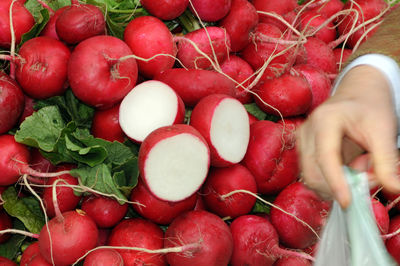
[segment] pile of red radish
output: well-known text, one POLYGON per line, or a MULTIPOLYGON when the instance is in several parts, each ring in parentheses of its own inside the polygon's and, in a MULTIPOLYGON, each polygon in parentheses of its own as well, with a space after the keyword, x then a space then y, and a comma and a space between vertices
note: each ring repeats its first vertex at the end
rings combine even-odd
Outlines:
MULTIPOLYGON (((14 252, 0 253, 1 265, 102 265, 207 265, 211 266, 238 265, 311 265, 322 229, 329 213, 331 202, 323 200, 301 183, 295 141, 295 130, 312 111, 329 97, 333 81, 347 59, 377 28, 390 6, 383 0, 315 0, 298 2, 294 0, 135 0, 135 7, 121 26, 124 35, 112 36, 110 28, 108 6, 103 4, 95 5, 76 0, 63 0, 57 5, 47 0, 0 0, 0 46, 2 50, 0 80, 0 184, 2 191, 16 185, 21 191, 15 200, 26 198, 25 203, 34 201, 46 222, 39 233, 16 229, 19 216, 5 208, 0 214, 0 245, 7 245, 12 233, 27 235, 14 252), (13 136, 27 117, 34 114, 33 103, 65 94, 68 89, 81 103, 95 109, 90 131, 94 137, 138 147, 137 161, 132 161, 139 174, 138 184, 129 191, 129 201, 82 186, 82 180, 70 172, 81 165, 76 162, 54 165, 44 156, 48 151, 37 149, 33 140, 19 144, 13 136), (38 12, 32 13, 32 5, 50 14, 47 24, 33 36, 26 34, 38 24, 38 12), (197 28, 190 30, 181 24, 171 32, 167 23, 178 23, 189 17, 197 28)), ((391 195, 379 187, 370 193, 378 226, 390 254, 400 263, 400 195, 391 195)), ((368 158, 364 156, 353 163, 356 168, 363 165, 368 158)))

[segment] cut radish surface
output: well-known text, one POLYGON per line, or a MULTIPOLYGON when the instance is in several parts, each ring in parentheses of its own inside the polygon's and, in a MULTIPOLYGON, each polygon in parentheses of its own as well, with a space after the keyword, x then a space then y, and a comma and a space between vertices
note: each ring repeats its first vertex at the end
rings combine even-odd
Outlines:
POLYGON ((220 94, 213 94, 202 99, 195 107, 192 112, 190 124, 198 130, 205 138, 210 146, 211 154, 211 165, 219 167, 223 167, 239 163, 243 158, 246 152, 249 141, 250 133, 249 120, 248 115, 243 105, 237 100, 229 96, 220 94))
POLYGON ((142 142, 146 137, 150 133, 154 130, 161 127, 183 122, 185 110, 183 102, 179 96, 175 92, 172 88, 163 82, 151 80, 142 83, 129 92, 124 98, 120 106, 119 121, 121 128, 128 137, 137 142, 142 142))
POLYGON ((198 190, 205 180, 208 172, 210 161, 210 154, 208 146, 206 142, 197 130, 188 125, 179 124, 160 128, 152 132, 142 143, 139 153, 139 168, 141 177, 151 192, 158 198, 162 200, 174 202, 183 200, 191 196, 198 190))

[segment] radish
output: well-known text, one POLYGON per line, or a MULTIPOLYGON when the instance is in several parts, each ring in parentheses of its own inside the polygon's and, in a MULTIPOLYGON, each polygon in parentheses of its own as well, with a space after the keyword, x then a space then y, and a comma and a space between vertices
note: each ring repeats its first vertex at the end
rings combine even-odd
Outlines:
POLYGON ((398 202, 395 204, 394 205, 396 199, 400 197, 400 194, 393 194, 384 189, 382 191, 382 195, 384 199, 388 201, 388 205, 386 205, 391 207, 387 209, 395 208, 396 210, 400 210, 400 202, 398 202))
POLYGON ((100 249, 92 252, 87 256, 86 257, 84 261, 83 266, 123 266, 124 264, 123 260, 121 256, 116 250, 108 249, 100 249))
POLYGON ((311 261, 303 258, 293 257, 283 257, 279 259, 272 265, 275 266, 312 266, 311 261))
POLYGON ((119 109, 119 123, 124 133, 131 139, 138 143, 140 143, 153 131, 158 128, 175 124, 183 123, 185 112, 185 107, 182 100, 170 86, 162 82, 154 80, 150 80, 142 83, 133 88, 124 98, 119 109))
POLYGON ((396 231, 400 230, 400 215, 395 215, 397 216, 392 217, 390 221, 389 234, 394 234, 393 236, 388 239, 387 239, 385 244, 387 249, 389 253, 396 261, 396 262, 400 264, 400 251, 399 253, 400 245, 400 234, 396 231))
POLYGON ((98 241, 96 245, 99 246, 103 246, 107 244, 108 240, 109 237, 111 233, 111 229, 103 229, 99 228, 99 232, 98 241))
POLYGON ((248 194, 240 193, 227 197, 222 197, 225 195, 236 190, 244 190, 249 191, 255 194, 257 193, 257 185, 255 179, 247 168, 239 164, 237 164, 232 166, 223 168, 212 168, 203 187, 201 193, 208 210, 222 217, 227 217, 234 218, 249 213, 252 209, 256 201, 256 198, 248 194))
POLYGON ((232 0, 232 5, 228 15, 219 22, 219 26, 226 29, 227 33, 230 37, 231 45, 231 49, 233 52, 237 52, 241 50, 250 43, 250 37, 249 35, 258 23, 259 18, 258 17, 257 11, 253 5, 249 1, 245 0, 232 0))
POLYGON ((115 37, 109 36, 96 36, 85 40, 78 44, 71 55, 68 66, 68 79, 73 92, 77 98, 87 104, 98 108, 105 109, 109 108, 121 101, 126 94, 135 86, 137 79, 137 66, 135 58, 120 59, 123 57, 130 55, 132 52, 128 46, 121 40, 115 37))
POLYGON ((311 107, 313 96, 310 84, 305 77, 297 75, 293 75, 286 73, 274 79, 266 79, 263 84, 254 89, 254 91, 259 97, 254 97, 257 104, 264 112, 285 117, 293 116, 305 114, 311 107))
MULTIPOLYGON (((281 16, 284 16, 292 11, 298 6, 297 1, 298 0, 292 0, 272 1, 258 0, 254 0, 253 3, 257 11, 265 13, 267 12, 270 13, 274 13, 281 16)), ((285 25, 280 21, 276 18, 261 13, 260 16, 260 22, 263 23, 270 23, 276 25, 280 28, 284 27, 287 28, 287 26, 285 25)), ((288 22, 291 23, 291 21, 288 22)))
POLYGON ((343 65, 348 59, 351 55, 352 54, 352 50, 351 49, 343 48, 334 48, 333 51, 335 57, 336 65, 339 72, 343 67, 343 65))
POLYGON ((122 143, 125 141, 125 135, 120 126, 119 121, 119 109, 120 105, 118 104, 106 110, 96 110, 94 114, 92 123, 91 132, 95 138, 101 138, 110 141, 118 141, 122 143))
POLYGON ((305 31, 305 34, 308 35, 313 34, 311 35, 323 41, 328 44, 336 39, 336 30, 334 26, 333 22, 326 23, 327 18, 322 15, 312 11, 306 11, 301 14, 300 24, 299 26, 300 30, 305 31), (322 24, 327 24, 316 32, 315 32, 322 24))
MULTIPOLYGON (((11 218, 4 210, 1 210, 0 213, 0 231, 13 228, 13 226, 11 218)), ((11 236, 10 234, 1 234, 0 237, 0 243, 3 243, 7 241, 11 236)))
POLYGON ((371 199, 372 207, 372 208, 376 222, 381 234, 384 235, 388 233, 389 227, 389 217, 388 210, 386 210, 385 206, 377 200, 375 199, 371 199))
MULTIPOLYGON (((124 220, 113 229, 108 241, 108 245, 113 246, 132 247, 150 249, 159 249, 163 248, 163 243, 164 233, 158 226, 151 222, 140 218, 132 218, 130 219, 124 220)), ((125 266, 146 265, 154 265, 161 266, 166 265, 165 256, 134 250, 116 249, 123 259, 125 266)))
POLYGON ((191 11, 196 15, 198 15, 201 20, 211 22, 215 22, 221 19, 226 16, 229 11, 231 7, 231 0, 191 0, 191 4, 189 6, 191 11))
POLYGON ((140 146, 138 161, 140 174, 144 182, 153 195, 161 200, 175 202, 183 200, 194 194, 200 187, 206 179, 210 163, 210 152, 207 143, 198 131, 192 126, 180 124, 158 128, 150 133, 140 146))
POLYGON ((265 218, 255 215, 244 215, 237 218, 231 223, 230 227, 232 234, 234 247, 231 262, 232 266, 242 265, 263 266, 272 266, 275 261, 283 256, 305 257, 310 258, 311 256, 293 251, 286 250, 279 247, 279 241, 277 232, 270 222, 265 218))
POLYGON ((231 96, 235 96, 235 83, 224 76, 222 74, 206 70, 194 69, 185 70, 185 69, 176 68, 167 70, 161 73, 153 79, 161 81, 172 87, 182 99, 186 107, 187 106, 192 107, 198 103, 203 97, 213 94, 226 94, 231 96))
POLYGON ((9 49, 11 46, 12 37, 11 39, 10 20, 10 9, 11 3, 13 3, 12 10, 12 20, 15 38, 15 43, 18 44, 20 43, 22 35, 28 32, 35 24, 34 18, 30 12, 25 8, 24 4, 18 1, 8 0, 2 0, 0 3, 0 47, 4 49, 9 49))
POLYGON ((8 76, 2 71, 0 71, 0 134, 3 134, 7 132, 11 129, 17 124, 18 120, 24 109, 24 104, 25 100, 24 95, 17 83, 8 76))
POLYGON ((251 103, 252 101, 252 96, 249 91, 249 87, 254 78, 253 79, 254 72, 250 65, 244 60, 237 56, 232 54, 221 64, 221 68, 222 72, 226 74, 237 82, 235 92, 235 98, 239 100, 242 104, 251 103))
POLYGON ((0 256, 0 265, 5 266, 17 266, 17 264, 11 260, 5 257, 0 256))
POLYGON ((162 20, 171 20, 176 18, 182 14, 188 6, 189 4, 189 0, 178 0, 174 1, 166 0, 161 0, 156 2, 152 0, 142 0, 140 1, 143 7, 153 15, 162 20))
POLYGON ((69 44, 78 44, 84 40, 97 35, 101 35, 105 34, 105 19, 103 14, 99 7, 89 4, 84 4, 74 3, 67 8, 57 17, 55 26, 58 37, 63 41, 69 44))
POLYGON ((311 10, 322 15, 327 18, 329 18, 337 13, 343 9, 344 5, 343 1, 337 0, 327 0, 329 1, 323 0, 318 0, 320 1, 315 1, 312 8, 308 10, 311 10))
POLYGON ((22 254, 20 262, 20 266, 50 266, 51 264, 47 262, 44 258, 40 253, 39 245, 37 241, 28 246, 24 251, 22 254))
POLYGON ((33 114, 34 110, 34 99, 30 97, 25 94, 24 93, 25 103, 24 108, 22 113, 19 117, 19 121, 18 124, 22 124, 22 123, 25 119, 27 117, 33 114))
POLYGON ((31 168, 37 171, 42 172, 52 172, 56 171, 57 168, 48 160, 41 154, 39 149, 33 148, 30 151, 31 156, 30 165, 31 163, 31 168))
POLYGON ((242 104, 237 100, 229 96, 221 94, 213 94, 202 99, 193 109, 190 119, 190 125, 197 129, 203 136, 206 140, 210 148, 211 154, 211 166, 222 167, 232 165, 240 162, 245 155, 249 141, 250 134, 249 121, 247 112, 242 104))
POLYGON ((251 124, 250 129, 250 140, 246 154, 244 158, 243 163, 250 171, 256 179, 258 192, 264 194, 276 194, 298 178, 299 171, 297 154, 294 145, 294 135, 292 130, 283 131, 283 126, 277 123, 265 120, 261 120, 251 124))
POLYGON ((179 215, 184 212, 188 211, 193 210, 197 202, 198 197, 197 194, 194 194, 188 198, 178 202, 169 202, 160 200, 153 195, 146 187, 140 179, 135 188, 132 191, 130 197, 130 201, 139 204, 131 204, 132 208, 140 215, 145 218, 153 222, 158 224, 165 225, 169 224, 179 215))
POLYGON ((126 26, 124 33, 124 40, 131 49, 134 55, 143 58, 145 60, 138 60, 138 67, 141 74, 147 78, 152 78, 157 74, 173 67, 175 61, 174 57, 176 54, 176 47, 171 33, 163 22, 155 17, 149 16, 143 16, 134 19, 126 26))
POLYGON ((40 33, 41 36, 46 36, 54 39, 59 40, 58 33, 57 35, 56 28, 56 22, 58 18, 64 10, 71 8, 68 6, 66 6, 59 9, 52 15, 44 28, 40 33))
POLYGON ((81 210, 64 212, 62 216, 58 216, 50 220, 42 229, 39 236, 39 246, 41 255, 45 258, 47 262, 53 263, 60 266, 67 265, 71 265, 88 251, 96 247, 98 236, 98 230, 94 221, 81 210))
POLYGON ((271 209, 270 217, 272 225, 276 228, 281 243, 289 248, 302 249, 306 248, 316 243, 318 239, 318 236, 327 217, 329 209, 329 204, 318 197, 316 193, 308 189, 299 181, 288 186, 280 192, 274 201, 274 205, 278 206, 281 209, 275 208, 271 209), (295 219, 292 215, 296 217, 295 219))
POLYGON ((194 244, 195 246, 179 253, 168 253, 166 256, 169 265, 174 266, 199 266, 203 265, 212 266, 228 265, 231 257, 233 246, 231 233, 229 228, 223 220, 217 216, 206 211, 198 210, 184 213, 176 218, 170 225, 165 233, 164 246, 168 248, 194 244))
POLYGON ((99 228, 109 228, 114 226, 119 223, 126 214, 128 210, 128 204, 124 203, 125 204, 120 204, 117 200, 100 196, 90 195, 92 196, 85 196, 81 204, 81 209, 89 216, 93 219, 99 228))

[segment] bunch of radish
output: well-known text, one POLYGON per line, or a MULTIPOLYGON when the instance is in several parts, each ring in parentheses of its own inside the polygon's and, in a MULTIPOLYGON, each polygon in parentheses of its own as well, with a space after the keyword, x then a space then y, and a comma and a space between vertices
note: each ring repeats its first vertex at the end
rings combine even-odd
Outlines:
MULTIPOLYGON (((4 208, 0 214, 0 257, 1 265, 175 265, 311 265, 331 204, 301 183, 295 139, 296 130, 311 112, 329 97, 333 81, 347 59, 379 26, 390 5, 383 0, 314 0, 298 2, 294 0, 158 0, 111 1, 45 0, 1 0, 0 5, 0 57, 2 69, 0 77, 0 183, 4 208), (4 253, 2 247, 15 246, 15 251, 4 253), (127 153, 133 157, 123 161, 127 153), (20 215, 22 207, 28 215, 20 215)), ((399 195, 391 195, 378 187, 370 196, 378 225, 390 254, 400 263, 399 195)), ((354 167, 362 170, 368 157, 363 156, 353 163, 354 167)))

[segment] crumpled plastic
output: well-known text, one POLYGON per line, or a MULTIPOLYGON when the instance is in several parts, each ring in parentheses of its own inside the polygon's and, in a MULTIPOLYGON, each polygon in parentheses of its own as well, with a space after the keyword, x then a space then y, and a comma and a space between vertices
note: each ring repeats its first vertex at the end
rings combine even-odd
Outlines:
POLYGON ((344 167, 345 174, 352 194, 352 203, 346 210, 342 209, 336 201, 335 201, 322 234, 318 249, 314 266, 393 266, 397 265, 387 251, 375 221, 374 215, 372 209, 368 184, 367 174, 357 172, 347 167, 344 167))

